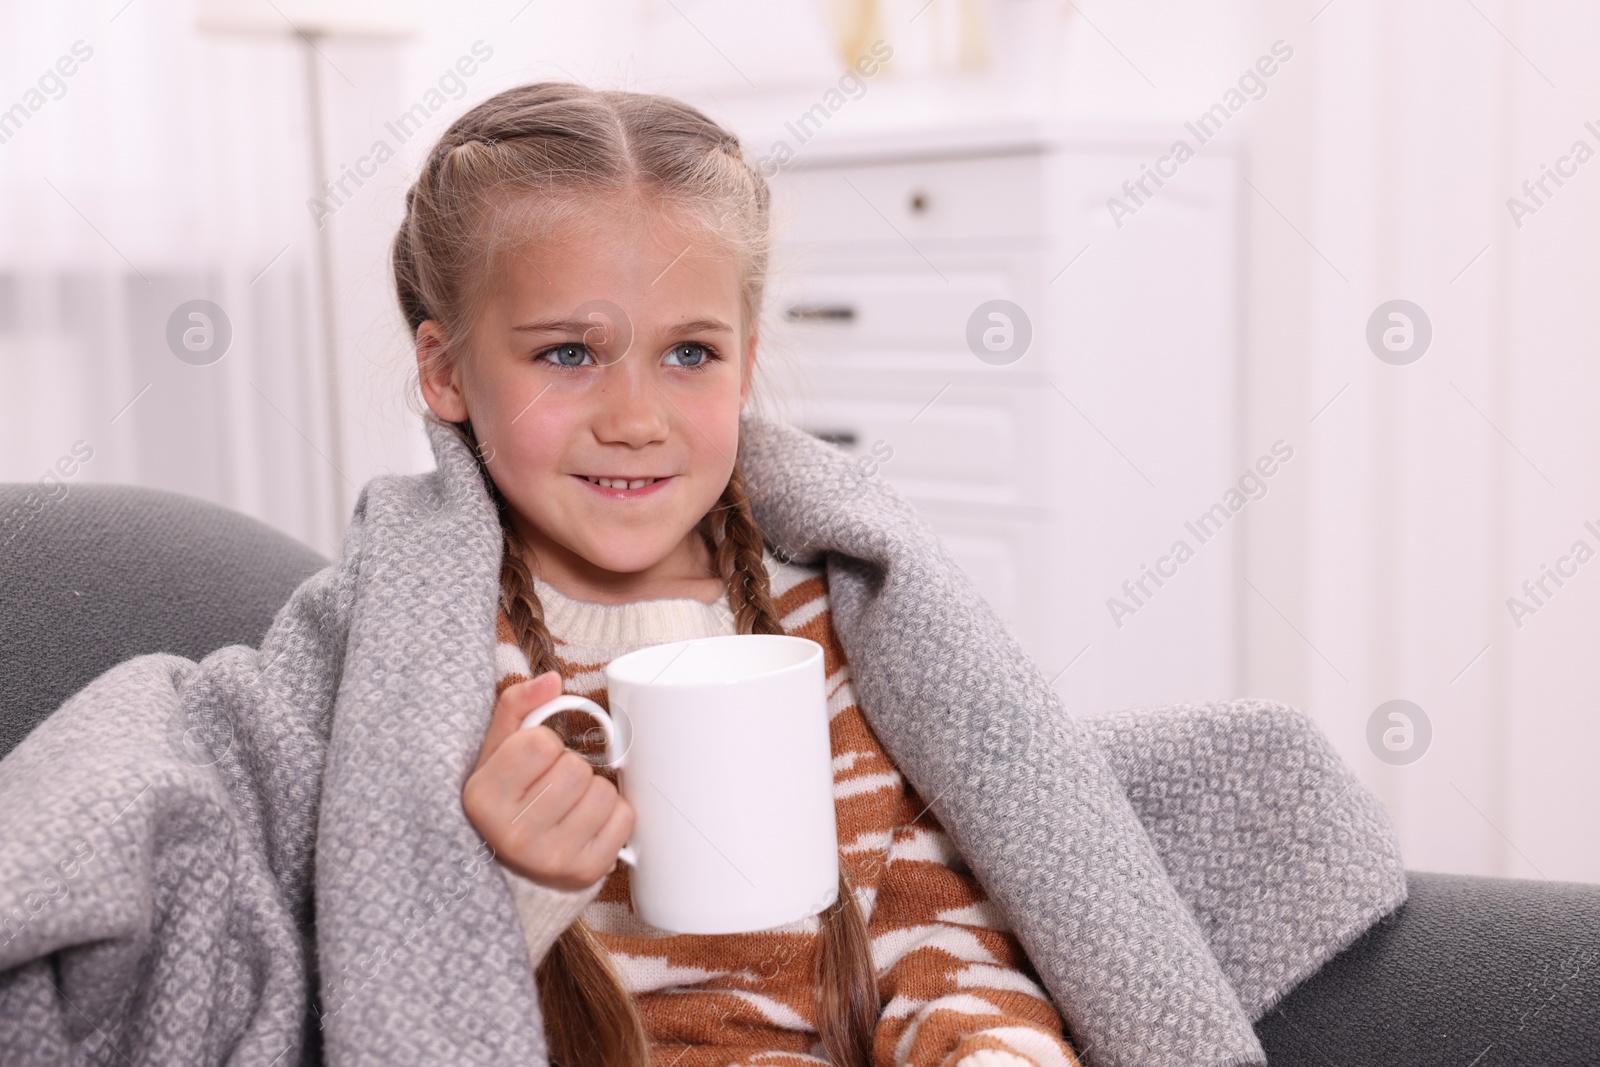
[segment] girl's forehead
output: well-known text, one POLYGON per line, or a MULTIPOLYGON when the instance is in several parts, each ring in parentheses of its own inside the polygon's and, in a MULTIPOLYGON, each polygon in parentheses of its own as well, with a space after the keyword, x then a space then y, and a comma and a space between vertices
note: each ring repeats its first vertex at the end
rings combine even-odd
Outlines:
POLYGON ((679 313, 683 302, 734 304, 740 297, 739 261, 725 245, 670 229, 641 231, 621 226, 590 226, 520 243, 504 257, 499 272, 503 293, 513 304, 565 311, 591 301, 609 301, 629 310, 645 311, 657 306, 674 306, 679 313))
POLYGON ((515 242, 571 250, 602 243, 659 243, 680 249, 686 243, 706 246, 729 243, 728 215, 629 190, 611 195, 563 195, 547 198, 522 196, 493 205, 486 220, 492 233, 515 242))

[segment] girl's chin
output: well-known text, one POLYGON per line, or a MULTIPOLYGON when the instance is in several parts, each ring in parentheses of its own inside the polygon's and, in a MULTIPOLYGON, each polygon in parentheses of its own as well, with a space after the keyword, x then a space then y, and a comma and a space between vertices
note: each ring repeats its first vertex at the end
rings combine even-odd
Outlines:
POLYGON ((619 528, 597 524, 588 526, 574 539, 578 544, 578 554, 593 567, 616 574, 635 574, 647 571, 661 564, 679 550, 682 539, 666 540, 660 535, 661 525, 651 532, 633 528, 619 528))

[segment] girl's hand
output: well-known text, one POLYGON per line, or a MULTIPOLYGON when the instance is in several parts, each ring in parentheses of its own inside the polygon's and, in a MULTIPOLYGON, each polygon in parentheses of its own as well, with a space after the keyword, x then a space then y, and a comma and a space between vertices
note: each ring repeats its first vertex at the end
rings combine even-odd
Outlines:
POLYGON ((462 804, 471 823, 507 868, 543 886, 570 891, 586 888, 610 872, 633 827, 635 811, 610 780, 596 773, 589 761, 566 747, 553 729, 542 725, 522 731, 520 722, 534 709, 561 695, 561 676, 553 671, 507 688, 498 699, 476 764, 463 786, 462 804))

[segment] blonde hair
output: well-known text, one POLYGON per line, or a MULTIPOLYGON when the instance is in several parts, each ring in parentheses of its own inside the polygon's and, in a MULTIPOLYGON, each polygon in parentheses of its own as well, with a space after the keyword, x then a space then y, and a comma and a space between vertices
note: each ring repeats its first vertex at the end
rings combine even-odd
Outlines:
MULTIPOLYGON (((393 243, 392 262, 400 308, 414 337, 424 320, 438 323, 444 342, 423 353, 418 379, 465 360, 473 323, 491 287, 498 258, 562 226, 582 225, 600 199, 664 205, 737 260, 744 352, 759 320, 771 251, 770 190, 761 173, 746 161, 737 137, 686 103, 653 94, 596 90, 572 83, 543 82, 506 90, 474 107, 452 124, 432 149, 406 199, 406 213, 393 243)), ((641 1016, 592 930, 580 918, 565 931, 535 972, 551 1061, 560 1067, 648 1067, 650 1042, 641 1016)), ((819 1033, 829 1061, 841 1067, 869 1067, 880 1002, 865 921, 841 867, 838 901, 823 913, 816 969, 819 1033)), ((735 462, 728 484, 700 527, 718 574, 724 580, 740 633, 782 633, 763 560, 763 538, 753 516, 741 467, 735 462)), ((560 668, 533 583, 532 553, 512 527, 510 506, 489 476, 470 421, 445 424, 471 448, 500 514, 502 530, 501 604, 535 675, 560 668)), ((574 728, 557 717, 552 722, 571 740, 574 728)))

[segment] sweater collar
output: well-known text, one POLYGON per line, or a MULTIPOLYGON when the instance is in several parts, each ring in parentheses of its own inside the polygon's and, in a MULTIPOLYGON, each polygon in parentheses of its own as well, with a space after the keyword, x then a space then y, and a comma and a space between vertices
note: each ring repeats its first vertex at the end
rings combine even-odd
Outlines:
POLYGON ((612 653, 675 641, 736 633, 736 621, 725 594, 713 604, 689 598, 661 598, 611 605, 571 598, 535 575, 534 589, 543 607, 546 625, 552 636, 575 651, 592 649, 612 653))

